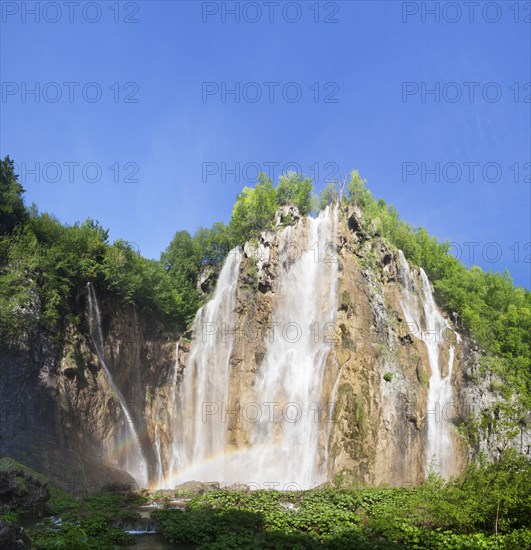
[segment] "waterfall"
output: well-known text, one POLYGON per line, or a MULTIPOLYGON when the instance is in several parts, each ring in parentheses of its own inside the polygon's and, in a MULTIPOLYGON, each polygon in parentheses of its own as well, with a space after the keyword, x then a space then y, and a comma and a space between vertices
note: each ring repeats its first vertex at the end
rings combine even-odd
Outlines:
POLYGON ((178 443, 181 431, 180 428, 182 425, 182 417, 179 416, 179 410, 177 398, 178 394, 178 382, 179 360, 179 342, 177 342, 175 349, 175 358, 170 390, 171 411, 169 421, 169 429, 171 433, 171 447, 168 459, 168 468, 169 472, 173 472, 175 470, 177 463, 176 459, 179 451, 178 443))
MULTIPOLYGON (((262 413, 252 433, 251 447, 258 449, 252 458, 257 483, 269 481, 285 486, 289 484, 305 487, 325 481, 325 464, 319 464, 320 450, 326 451, 328 430, 324 430, 319 418, 322 413, 327 419, 330 403, 322 400, 324 368, 332 344, 327 336, 334 325, 337 308, 337 258, 330 257, 328 247, 334 241, 337 230, 337 208, 331 213, 328 208, 315 219, 306 218, 307 230, 306 247, 297 261, 282 268, 277 279, 278 284, 273 312, 273 327, 278 327, 272 339, 266 340, 266 352, 259 371, 255 388, 256 401, 261 404, 276 403, 276 407, 263 408, 262 413)), ((303 222, 281 234, 281 245, 288 247, 291 239, 298 243, 302 241, 303 222)))
POLYGON ((101 321, 101 316, 96 294, 93 285, 87 282, 88 294, 88 310, 89 332, 101 364, 103 368, 110 386, 114 395, 118 400, 124 416, 125 420, 121 436, 117 436, 116 447, 122 447, 123 453, 120 458, 122 459, 120 466, 134 477, 138 485, 141 487, 147 486, 148 480, 148 469, 146 460, 145 460, 140 442, 133 420, 123 396, 116 385, 104 359, 104 343, 101 321))
POLYGON ((403 287, 402 307, 406 321, 414 335, 423 341, 426 346, 431 373, 429 383, 426 415, 427 421, 426 471, 434 467, 437 473, 445 478, 449 478, 453 471, 454 459, 448 412, 452 402, 452 390, 451 381, 453 369, 455 352, 454 346, 449 346, 448 353, 448 367, 446 376, 442 376, 440 365, 443 340, 449 328, 448 324, 435 303, 428 278, 423 269, 419 269, 420 289, 416 289, 416 282, 414 274, 401 251, 399 251, 399 279, 403 287))
POLYGON ((158 431, 158 425, 155 425, 154 436, 155 449, 157 461, 157 482, 162 482, 164 477, 163 474, 162 457, 160 439, 158 431))
MULTIPOLYGON (((178 390, 176 420, 173 431, 171 469, 165 483, 170 487, 174 480, 174 474, 201 464, 210 457, 225 451, 227 424, 222 422, 220 417, 214 417, 205 422, 203 417, 206 406, 219 407, 219 404, 228 402, 229 391, 230 361, 233 343, 232 335, 225 336, 225 327, 232 327, 234 323, 234 311, 241 255, 239 248, 230 251, 221 271, 213 298, 197 312, 193 325, 192 347, 185 367, 182 381, 178 390)), ((174 373, 173 388, 176 388, 178 363, 178 348, 174 373)), ((216 470, 211 473, 218 476, 223 473, 216 470)))
POLYGON ((234 335, 222 327, 234 328, 237 285, 240 266, 240 251, 234 251, 229 254, 222 269, 213 298, 198 312, 194 321, 192 343, 178 392, 178 420, 173 436, 171 463, 175 471, 170 471, 163 485, 167 488, 191 479, 229 483, 247 483, 257 487, 278 487, 306 488, 326 480, 328 451, 330 396, 323 396, 323 382, 328 355, 333 346, 332 334, 337 310, 337 281, 338 261, 334 254, 338 221, 338 207, 332 210, 328 208, 315 219, 307 218, 278 232, 278 249, 285 252, 290 249, 289 260, 278 263, 273 296, 272 331, 264 336, 265 354, 248 391, 253 409, 247 415, 256 417, 245 424, 245 437, 236 450, 229 446, 228 423, 222 414, 214 414, 205 419, 205 406, 217 411, 230 402, 239 402, 243 396, 232 396, 230 384, 231 368, 230 364, 234 335))

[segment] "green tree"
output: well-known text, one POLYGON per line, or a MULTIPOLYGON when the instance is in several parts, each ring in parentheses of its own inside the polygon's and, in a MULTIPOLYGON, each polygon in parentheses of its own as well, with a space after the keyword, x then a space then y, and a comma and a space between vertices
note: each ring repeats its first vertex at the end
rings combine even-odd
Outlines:
POLYGON ((18 181, 15 173, 13 161, 7 155, 4 160, 0 160, 0 235, 9 235, 15 227, 26 222, 28 218, 28 214, 23 201, 22 196, 24 189, 18 181))
POLYGON ((358 170, 353 170, 349 181, 347 185, 347 198, 349 203, 358 205, 363 208, 365 208, 372 205, 375 201, 372 195, 366 186, 367 180, 360 177, 358 170))
POLYGON ((330 182, 322 190, 319 195, 319 209, 322 210, 327 206, 331 206, 337 203, 339 199, 339 194, 335 184, 336 183, 330 182))
POLYGON ((194 246, 201 265, 209 265, 216 266, 222 264, 226 256, 235 245, 229 227, 220 222, 215 222, 211 229, 204 228, 200 228, 194 236, 194 246))
POLYGON ((295 204, 298 207, 300 214, 304 216, 309 215, 313 208, 312 191, 313 188, 311 179, 303 176, 292 171, 280 176, 277 188, 277 199, 279 205, 295 204))
POLYGON ((161 262, 170 275, 174 275, 178 272, 182 274, 186 280, 193 282, 196 280, 200 265, 200 257, 196 247, 194 241, 188 231, 178 231, 165 251, 161 255, 161 262))
POLYGON ((238 196, 232 212, 230 226, 233 242, 237 244, 241 244, 250 238, 257 236, 260 232, 273 226, 275 213, 277 208, 277 198, 276 191, 271 180, 265 174, 261 174, 258 182, 255 188, 245 187, 238 196))

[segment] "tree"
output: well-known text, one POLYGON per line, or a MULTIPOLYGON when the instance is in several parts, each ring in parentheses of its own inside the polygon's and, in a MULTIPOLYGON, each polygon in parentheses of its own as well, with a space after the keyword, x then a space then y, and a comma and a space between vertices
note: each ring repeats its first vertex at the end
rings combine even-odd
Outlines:
POLYGON ((5 159, 0 161, 0 235, 10 235, 15 227, 26 222, 28 218, 28 214, 23 201, 22 195, 25 191, 21 184, 17 182, 17 177, 14 170, 14 163, 7 155, 5 159))
POLYGON ((312 196, 312 180, 292 171, 284 175, 280 176, 279 183, 277 189, 277 200, 279 205, 293 204, 297 206, 300 214, 305 216, 310 214, 313 205, 312 196))
POLYGON ((200 258, 191 236, 188 231, 177 231, 165 252, 161 253, 161 262, 170 275, 174 275, 178 272, 182 274, 187 281, 195 282, 200 266, 200 258))
POLYGON ((366 187, 367 180, 361 179, 358 170, 352 171, 350 179, 347 185, 347 192, 348 202, 352 204, 356 204, 363 208, 368 206, 375 202, 373 197, 369 190, 366 187))
POLYGON ((196 255, 199 259, 200 266, 205 265, 221 265, 226 256, 234 246, 229 228, 221 222, 215 222, 211 229, 204 228, 200 228, 193 237, 193 243, 196 255))
POLYGON ((234 244, 241 244, 250 238, 255 237, 262 231, 273 226, 275 213, 277 208, 277 194, 272 182, 266 175, 262 173, 255 188, 245 187, 238 196, 232 212, 230 227, 232 237, 234 244))
POLYGON ((329 182, 325 188, 321 192, 319 195, 319 209, 321 210, 329 206, 333 205, 337 203, 339 199, 339 194, 336 188, 336 186, 333 182, 329 182))

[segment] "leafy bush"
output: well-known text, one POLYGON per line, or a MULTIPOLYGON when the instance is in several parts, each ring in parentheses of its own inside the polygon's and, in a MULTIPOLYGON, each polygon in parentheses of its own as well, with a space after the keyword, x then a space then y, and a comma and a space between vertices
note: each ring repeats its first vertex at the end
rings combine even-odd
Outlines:
POLYGON ((60 523, 56 523, 49 520, 28 530, 34 548, 48 550, 62 549, 85 550, 114 550, 119 546, 125 546, 134 543, 134 537, 116 526, 119 522, 129 521, 133 518, 138 518, 138 514, 130 508, 137 506, 139 502, 139 497, 133 493, 119 494, 103 492, 77 499, 62 491, 54 488, 51 492, 51 497, 48 503, 48 511, 55 517, 60 517, 60 523))
POLYGON ((531 535, 531 468, 529 460, 512 451, 507 451, 499 462, 488 464, 484 459, 469 467, 462 476, 446 484, 434 475, 419 488, 345 488, 327 487, 298 492, 258 491, 239 493, 220 490, 193 497, 185 510, 157 510, 152 514, 161 533, 171 542, 198 544, 200 549, 244 548, 313 548, 397 550, 401 548, 431 550, 451 548, 468 549, 501 549, 528 548, 531 535))

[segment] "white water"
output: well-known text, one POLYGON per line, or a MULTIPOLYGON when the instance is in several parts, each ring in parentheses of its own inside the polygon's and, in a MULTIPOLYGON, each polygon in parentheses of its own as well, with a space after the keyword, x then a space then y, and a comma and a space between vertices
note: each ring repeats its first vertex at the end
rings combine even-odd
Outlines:
MULTIPOLYGON (((221 415, 211 415, 208 422, 203 422, 203 416, 207 407, 218 407, 222 403, 228 403, 230 367, 229 363, 233 344, 232 335, 225 336, 225 327, 232 327, 234 323, 234 310, 241 255, 240 249, 234 249, 229 254, 221 271, 213 298, 196 314, 193 326, 193 342, 177 396, 178 403, 173 435, 171 464, 172 468, 166 481, 167 486, 173 486, 175 475, 224 451, 226 442, 227 423, 221 423, 221 415)), ((172 387, 176 388, 178 363, 178 349, 172 387)), ((192 479, 186 476, 181 481, 192 479)), ((215 472, 219 478, 222 472, 215 472)))
POLYGON ((178 400, 178 381, 179 359, 179 344, 177 341, 175 351, 175 359, 170 391, 171 408, 169 428, 172 436, 170 454, 168 461, 168 472, 174 472, 177 462, 177 457, 179 450, 178 444, 182 425, 182 417, 180 414, 178 400))
MULTIPOLYGON (((308 218, 307 241, 300 259, 279 273, 272 321, 280 329, 275 331, 273 341, 267 340, 266 353, 258 374, 255 389, 255 400, 259 403, 278 403, 277 407, 269 409, 271 416, 263 406, 262 415, 252 431, 251 448, 258 449, 252 458, 257 483, 273 481, 284 485, 291 483, 304 487, 323 482, 326 476, 324 460, 328 431, 318 419, 319 410, 328 419, 329 404, 321 399, 325 365, 331 347, 330 330, 334 323, 337 309, 337 260, 326 245, 334 242, 337 229, 337 208, 332 213, 327 209, 315 219, 308 218)), ((288 247, 292 238, 300 244, 302 223, 282 233, 282 246, 288 247)))
POLYGON ((414 274, 401 251, 399 251, 400 270, 399 277, 404 289, 403 293, 402 306, 406 320, 413 335, 422 340, 426 346, 431 372, 429 384, 426 416, 427 420, 426 473, 431 468, 445 478, 449 478, 454 469, 454 455, 450 433, 449 412, 452 401, 452 391, 451 380, 453 369, 455 351, 453 346, 449 346, 447 375, 443 377, 441 373, 440 362, 443 340, 449 328, 448 324, 435 303, 428 278, 422 268, 419 273, 421 289, 417 289, 414 274))
POLYGON ((165 479, 164 486, 169 487, 186 480, 217 481, 224 483, 245 483, 260 487, 272 486, 305 488, 325 480, 329 429, 327 421, 331 404, 321 399, 326 360, 332 346, 331 333, 337 309, 337 277, 338 263, 330 244, 336 242, 338 209, 331 211, 327 209, 315 219, 308 218, 279 232, 280 249, 288 252, 293 261, 280 265, 276 277, 271 332, 265 336, 265 355, 255 378, 248 402, 257 403, 245 417, 246 443, 238 449, 229 451, 227 418, 215 413, 204 418, 205 406, 227 406, 230 400, 230 359, 233 346, 233 334, 223 332, 223 326, 233 328, 240 259, 240 253, 231 253, 225 262, 212 300, 199 311, 194 322, 192 346, 179 390, 179 415, 181 420, 174 433, 174 456, 169 459, 176 471, 165 479), (216 337, 204 333, 216 331, 216 337))
POLYGON ((122 432, 116 439, 115 446, 118 448, 122 447, 122 451, 120 454, 121 461, 120 465, 123 469, 133 476, 140 487, 147 487, 148 479, 148 470, 147 463, 143 455, 139 438, 134 425, 133 419, 129 411, 125 400, 115 383, 105 361, 104 356, 103 336, 101 324, 101 316, 96 294, 92 284, 88 282, 88 310, 89 332, 101 364, 107 377, 108 382, 115 396, 119 401, 125 420, 122 432))
POLYGON ((157 482, 160 483, 162 482, 164 477, 163 473, 162 458, 160 439, 158 429, 158 425, 155 425, 155 433, 154 435, 155 449, 157 461, 157 482))

